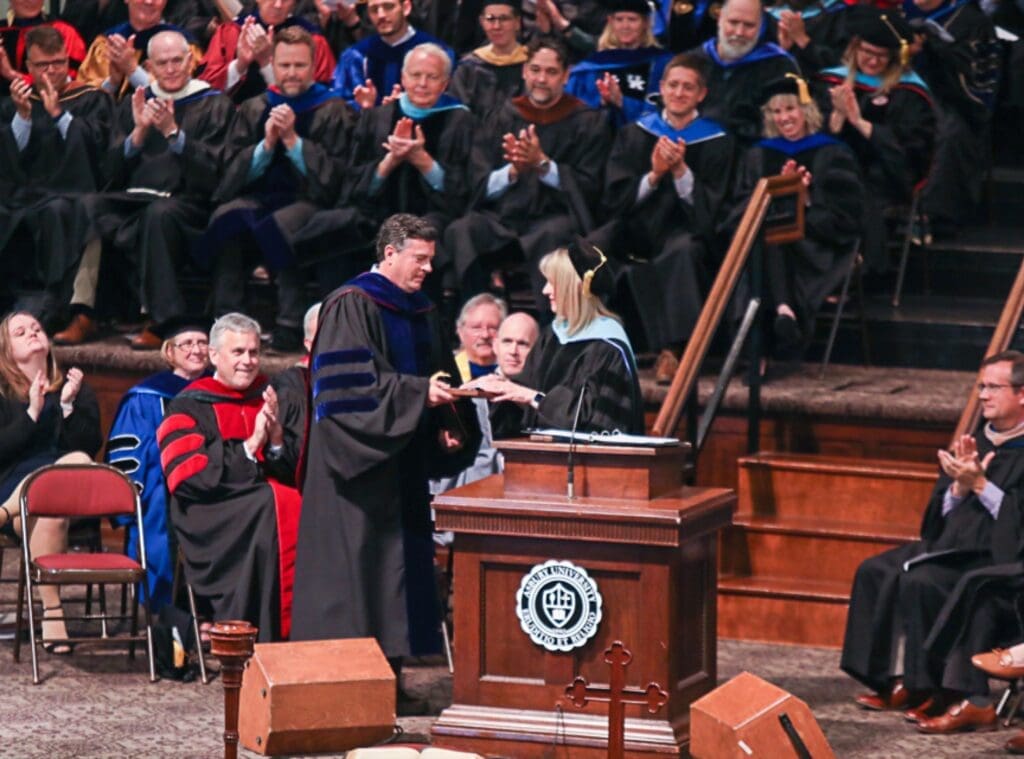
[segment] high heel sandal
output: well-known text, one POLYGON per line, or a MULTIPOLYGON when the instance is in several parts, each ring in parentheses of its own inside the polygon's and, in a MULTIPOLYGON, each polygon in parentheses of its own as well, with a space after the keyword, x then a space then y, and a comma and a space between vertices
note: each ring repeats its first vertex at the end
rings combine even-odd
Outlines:
MULTIPOLYGON (((43 649, 49 654, 60 656, 68 656, 73 653, 74 645, 73 643, 59 639, 43 643, 43 649)), ((55 611, 62 611, 62 604, 55 607, 43 607, 44 614, 41 622, 44 630, 48 622, 53 623, 59 622, 63 624, 64 620, 62 615, 59 617, 50 617, 48 620, 48 612, 55 611)), ((44 639, 48 636, 44 632, 42 636, 44 639)), ((66 627, 65 628, 65 637, 67 636, 66 627)))

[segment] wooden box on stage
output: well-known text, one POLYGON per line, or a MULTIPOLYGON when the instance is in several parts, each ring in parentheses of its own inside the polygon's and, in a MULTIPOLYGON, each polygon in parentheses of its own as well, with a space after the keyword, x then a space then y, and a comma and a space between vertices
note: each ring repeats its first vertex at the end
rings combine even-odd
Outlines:
POLYGON ((669 694, 668 704, 652 715, 638 705, 626 706, 625 739, 627 757, 683 756, 687 750, 690 703, 713 689, 716 683, 716 532, 730 522, 736 499, 731 490, 687 487, 681 485, 688 447, 625 447, 580 444, 575 451, 576 499, 566 497, 567 445, 521 440, 497 443, 505 457, 505 472, 438 496, 434 501, 437 529, 454 531, 454 665, 453 702, 432 727, 432 744, 491 756, 603 759, 607 756, 607 704, 593 702, 578 710, 565 696, 565 689, 578 674, 598 689, 610 682, 604 651, 619 639, 634 655, 626 673, 626 687, 642 688, 655 681, 669 694), (579 648, 551 650, 531 637, 523 603, 536 569, 549 561, 565 562, 585 572, 597 588, 596 630, 579 648))
POLYGON ((691 710, 691 755, 696 759, 746 759, 751 756, 778 759, 796 759, 800 756, 779 717, 786 714, 793 730, 814 759, 834 759, 834 754, 815 718, 806 703, 784 690, 748 672, 744 672, 693 704, 691 710))
POLYGON ((392 670, 374 639, 345 639, 336 640, 256 644, 253 657, 247 662, 240 695, 239 722, 240 743, 247 749, 265 755, 336 752, 377 743, 393 735, 395 723, 396 680, 392 670))

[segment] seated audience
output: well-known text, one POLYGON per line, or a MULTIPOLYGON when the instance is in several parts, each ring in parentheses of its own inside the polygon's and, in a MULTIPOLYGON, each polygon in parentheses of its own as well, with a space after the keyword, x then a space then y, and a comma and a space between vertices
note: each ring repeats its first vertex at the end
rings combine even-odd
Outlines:
POLYGON ((31 80, 18 78, 11 83, 11 99, 0 101, 0 173, 10 185, 0 196, 0 251, 6 251, 12 264, 3 268, 14 282, 42 287, 47 296, 47 310, 66 303, 71 294, 71 285, 85 241, 87 224, 75 199, 79 194, 98 191, 105 182, 103 168, 112 117, 112 100, 103 90, 70 79, 65 39, 51 26, 35 26, 23 37, 26 47, 25 62, 31 74, 31 80))
POLYGON ((764 246, 764 298, 761 311, 772 320, 770 345, 772 357, 784 361, 794 361, 801 357, 813 333, 814 318, 825 298, 841 283, 856 252, 854 248, 861 222, 863 188, 856 159, 849 147, 835 138, 821 133, 822 115, 810 95, 807 83, 798 77, 790 76, 763 87, 764 138, 748 152, 739 168, 735 190, 734 219, 745 210, 749 197, 760 178, 782 174, 798 174, 807 188, 804 238, 792 243, 764 246))
MULTIPOLYGON (((1020 487, 1024 476, 1024 448, 1019 444, 1024 428, 1024 354, 1010 350, 988 357, 982 363, 978 388, 983 421, 974 436, 966 435, 955 441, 952 451, 937 452, 942 471, 923 516, 920 540, 889 550, 861 563, 854 580, 841 661, 841 668, 873 691, 856 697, 859 704, 867 709, 904 709, 921 705, 942 683, 936 682, 923 645, 942 608, 959 581, 971 570, 1022 559, 1020 487)), ((959 727, 992 725, 997 720, 992 706, 958 710, 955 716, 959 727)))
POLYGON ((521 372, 512 378, 486 374, 468 385, 493 394, 495 403, 506 402, 494 424, 495 437, 508 437, 530 427, 573 429, 579 407, 578 430, 589 432, 614 432, 643 434, 643 407, 635 359, 630 342, 618 318, 605 307, 599 295, 607 296, 612 286, 612 279, 604 253, 580 239, 567 248, 560 248, 545 256, 539 265, 546 282, 544 292, 555 318, 542 332, 529 354, 521 372))
MULTIPOLYGON (((20 516, 20 497, 24 480, 39 467, 56 463, 82 464, 91 462, 102 445, 99 405, 91 388, 84 383, 81 369, 72 368, 65 374, 57 364, 42 326, 33 316, 24 312, 13 312, 0 321, 0 532, 23 537, 26 531, 20 516)), ((38 589, 43 606, 42 636, 50 653, 69 654, 72 646, 59 641, 68 637, 63 617, 59 587, 41 584, 38 589)), ((68 523, 66 519, 38 518, 29 528, 29 542, 34 555, 60 553, 66 549, 68 523)))
POLYGON ((220 202, 200 243, 199 257, 214 266, 213 308, 216 315, 238 310, 244 305, 246 275, 258 263, 266 265, 277 280, 278 310, 271 345, 274 350, 295 351, 302 347, 301 321, 305 306, 304 286, 306 275, 292 249, 296 234, 317 211, 337 198, 355 112, 328 87, 314 81, 315 42, 306 30, 293 25, 274 34, 273 48, 274 88, 243 103, 230 134, 226 169, 215 198, 220 202), (261 259, 255 261, 249 253, 257 253, 261 259))
MULTIPOLYGON (((196 39, 200 47, 205 47, 220 22, 232 20, 243 4, 239 0, 167 0, 163 18, 169 23, 179 27, 196 39), (226 10, 233 5, 236 9, 234 13, 226 10)), ((129 6, 130 0, 64 0, 60 17, 80 31, 87 44, 91 43, 106 30, 124 23, 130 19, 129 6)))
POLYGON ((68 71, 73 78, 86 54, 86 45, 79 33, 72 25, 58 19, 51 19, 43 11, 45 0, 11 0, 11 10, 6 21, 0 20, 0 90, 0 96, 8 94, 10 83, 16 79, 20 73, 33 73, 25 66, 28 49, 26 36, 28 32, 40 26, 46 26, 58 31, 66 51, 68 71))
POLYGON ((132 91, 148 86, 155 75, 151 68, 143 66, 149 54, 149 43, 153 36, 165 31, 173 31, 181 33, 187 42, 190 54, 188 74, 192 72, 202 59, 202 51, 188 33, 179 27, 165 22, 162 15, 168 0, 125 0, 128 10, 128 20, 107 30, 93 41, 79 69, 79 78, 86 83, 102 87, 119 101, 132 91))
POLYGON ((521 6, 517 0, 506 2, 487 2, 483 6, 478 20, 488 42, 461 57, 451 81, 449 92, 466 105, 479 119, 487 119, 509 99, 522 93, 522 66, 527 60, 527 48, 518 41, 522 29, 521 6))
POLYGON ((888 256, 886 224, 880 223, 888 206, 910 203, 912 193, 927 178, 935 137, 935 117, 928 88, 909 66, 908 52, 913 32, 900 15, 867 6, 859 6, 846 13, 853 36, 843 55, 843 65, 824 70, 818 77, 829 88, 826 108, 828 131, 837 135, 852 147, 862 168, 866 188, 862 232, 862 252, 869 267, 878 270, 886 268, 888 256))
MULTIPOLYGON (((856 6, 848 4, 842 0, 794 0, 788 2, 776 4, 766 9, 772 21, 767 33, 777 39, 779 47, 793 55, 805 75, 810 75, 823 69, 836 66, 851 36, 848 26, 850 14, 846 12, 855 7, 873 7, 868 5, 856 6)), ((890 14, 895 16, 899 15, 897 11, 890 14)))
POLYGON ((570 241, 574 232, 587 232, 593 225, 591 206, 599 196, 601 179, 612 136, 606 118, 564 90, 569 74, 566 48, 555 40, 537 39, 529 45, 529 58, 523 69, 525 95, 511 99, 480 130, 474 147, 471 175, 475 200, 469 214, 453 222, 445 233, 445 253, 451 260, 438 266, 453 267, 455 279, 465 298, 493 286, 504 287, 499 280, 502 263, 525 260, 538 309, 546 313, 543 278, 535 265, 545 253, 570 241))
POLYGON ((334 86, 345 99, 359 109, 368 109, 396 98, 402 91, 400 79, 407 53, 421 44, 433 43, 441 47, 450 58, 449 75, 457 60, 456 53, 428 33, 413 28, 408 18, 412 10, 412 0, 367 0, 366 12, 376 31, 374 35, 364 38, 341 53, 334 75, 334 86))
POLYGON ((709 39, 693 51, 705 61, 708 95, 703 102, 701 114, 721 124, 745 145, 755 142, 761 134, 762 120, 759 106, 761 94, 766 83, 782 78, 787 73, 799 74, 799 67, 791 56, 775 43, 764 41, 761 34, 765 22, 761 0, 725 0, 719 20, 717 37, 709 39))
POLYGON ((471 298, 463 304, 456 323, 456 332, 459 339, 459 349, 454 356, 462 383, 475 378, 495 371, 497 366, 495 339, 500 326, 507 315, 507 306, 504 301, 488 293, 481 293, 471 298))
POLYGON ((170 498, 170 517, 183 552, 185 578, 212 609, 213 620, 243 619, 258 627, 260 642, 287 639, 291 623, 291 602, 296 538, 301 498, 294 488, 297 443, 302 437, 302 429, 285 429, 280 420, 289 415, 260 371, 260 324, 240 313, 221 316, 210 329, 209 357, 214 376, 193 381, 173 398, 156 434, 170 498))
MULTIPOLYGON (((232 101, 200 80, 191 79, 189 46, 182 32, 165 31, 150 38, 148 65, 155 79, 119 104, 108 162, 109 180, 108 191, 82 198, 90 224, 89 241, 75 283, 70 329, 58 335, 63 343, 77 343, 95 336, 96 328, 92 308, 95 298, 100 239, 112 245, 124 258, 123 280, 132 297, 137 297, 150 322, 158 324, 187 312, 178 282, 178 272, 185 263, 191 247, 205 229, 211 208, 209 199, 219 178, 225 141, 235 115, 232 101), (83 269, 93 272, 87 285, 83 269)), ((133 349, 158 350, 163 342, 151 329, 145 329, 131 341, 133 349)))
POLYGON ((658 46, 651 29, 651 10, 646 0, 614 0, 609 4, 607 21, 598 43, 596 52, 572 67, 565 91, 595 108, 604 107, 610 110, 613 126, 617 127, 634 121, 644 114, 656 110, 651 98, 656 94, 663 66, 672 55, 658 46))
MULTIPOLYGON (((129 389, 121 401, 109 433, 106 452, 106 461, 124 472, 138 488, 142 503, 147 565, 147 580, 152 613, 158 613, 163 606, 173 602, 172 591, 176 552, 176 542, 170 533, 167 521, 167 486, 161 466, 157 430, 164 417, 168 402, 188 385, 202 376, 208 367, 208 329, 204 320, 182 317, 160 325, 158 336, 162 338, 161 356, 170 369, 151 376, 129 389)), ((139 538, 134 520, 126 522, 129 553, 139 558, 139 538)))
POLYGON ((660 0, 657 4, 656 15, 653 26, 655 34, 660 38, 664 38, 669 49, 675 53, 690 50, 710 38, 714 38, 718 32, 718 23, 723 7, 721 0, 699 0, 695 2, 677 2, 673 0, 660 0))
POLYGON ((604 209, 610 221, 587 237, 600 248, 620 254, 617 295, 630 304, 623 309, 638 316, 648 349, 660 351, 655 370, 656 382, 668 384, 674 376, 682 349, 699 317, 705 293, 721 255, 715 234, 732 182, 735 142, 717 122, 699 116, 699 108, 707 95, 702 64, 693 54, 679 54, 665 66, 659 85, 661 112, 648 114, 619 131, 605 169, 604 209))
POLYGON ((319 27, 294 14, 295 0, 256 0, 256 9, 239 15, 233 22, 219 25, 207 49, 200 78, 230 95, 234 102, 239 103, 259 95, 276 82, 272 60, 275 35, 285 29, 297 26, 306 30, 313 39, 315 47, 313 78, 323 84, 331 84, 336 61, 319 27))
MULTIPOLYGON (((469 192, 466 176, 475 123, 467 108, 445 92, 450 74, 450 59, 442 48, 426 42, 408 51, 402 69, 403 93, 392 102, 361 112, 353 134, 345 188, 335 207, 316 213, 296 236, 296 240, 310 246, 313 259, 324 262, 320 285, 327 292, 372 265, 373 239, 380 224, 391 214, 408 213, 423 217, 440 232, 465 209, 469 192)), ((432 276, 427 282, 428 294, 437 296, 439 285, 432 276)))

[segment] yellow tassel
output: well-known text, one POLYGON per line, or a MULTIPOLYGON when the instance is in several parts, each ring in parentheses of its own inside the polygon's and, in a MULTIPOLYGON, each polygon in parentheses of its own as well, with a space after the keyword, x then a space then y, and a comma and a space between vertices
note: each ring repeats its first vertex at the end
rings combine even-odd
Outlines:
POLYGON ((801 105, 805 105, 811 103, 811 98, 806 80, 805 80, 798 75, 793 73, 786 73, 784 77, 793 79, 796 81, 798 90, 798 98, 801 105))
POLYGON ((899 59, 901 68, 906 68, 910 62, 910 54, 908 42, 898 33, 896 29, 888 19, 886 14, 880 14, 880 19, 887 26, 894 36, 899 42, 900 47, 899 54, 899 59))
POLYGON ((600 263, 595 267, 585 272, 583 276, 583 293, 586 297, 591 295, 591 283, 596 273, 607 261, 605 254, 600 249, 595 246, 592 246, 600 257, 600 263))

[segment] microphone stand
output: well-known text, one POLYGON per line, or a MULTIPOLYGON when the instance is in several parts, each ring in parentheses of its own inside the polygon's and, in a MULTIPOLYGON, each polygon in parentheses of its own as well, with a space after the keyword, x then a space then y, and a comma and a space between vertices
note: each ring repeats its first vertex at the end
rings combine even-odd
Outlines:
POLYGON ((576 435, 580 417, 583 399, 585 395, 586 385, 582 386, 576 406, 569 446, 567 469, 567 497, 571 500, 575 498, 574 475, 574 454, 577 442, 576 435))

